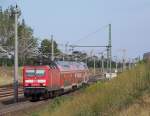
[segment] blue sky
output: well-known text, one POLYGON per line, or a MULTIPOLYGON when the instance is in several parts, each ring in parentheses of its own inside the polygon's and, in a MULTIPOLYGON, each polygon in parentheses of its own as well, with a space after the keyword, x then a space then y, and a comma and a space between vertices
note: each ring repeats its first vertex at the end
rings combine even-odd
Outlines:
MULTIPOLYGON (((122 55, 119 49, 127 49, 127 56, 131 57, 135 57, 141 55, 145 52, 150 51, 150 0, 0 0, 0 6, 6 7, 17 2, 22 11, 22 18, 24 18, 27 24, 34 29, 34 35, 42 39, 45 38, 50 38, 50 35, 53 34, 57 42, 64 44, 67 42, 72 43, 83 45, 106 45, 108 38, 108 27, 103 28, 96 34, 84 39, 85 40, 77 41, 81 38, 83 38, 88 34, 110 23, 112 24, 112 37, 113 55, 122 55)), ((100 52, 104 49, 98 48, 94 50, 100 52)), ((92 47, 88 49, 82 49, 80 50, 91 51, 92 47)))

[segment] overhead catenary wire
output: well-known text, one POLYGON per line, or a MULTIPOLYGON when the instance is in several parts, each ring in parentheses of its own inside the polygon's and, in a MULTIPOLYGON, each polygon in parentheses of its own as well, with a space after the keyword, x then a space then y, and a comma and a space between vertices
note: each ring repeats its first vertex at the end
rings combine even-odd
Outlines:
POLYGON ((109 27, 107 26, 109 25, 105 25, 92 32, 81 38, 73 42, 73 44, 74 44, 82 40, 86 39, 95 34, 99 32, 105 28, 109 27))

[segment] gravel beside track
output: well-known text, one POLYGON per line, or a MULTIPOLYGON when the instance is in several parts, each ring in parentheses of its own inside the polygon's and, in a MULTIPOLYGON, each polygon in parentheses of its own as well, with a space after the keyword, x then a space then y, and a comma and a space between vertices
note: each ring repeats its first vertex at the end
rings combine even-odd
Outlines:
POLYGON ((2 106, 4 107, 0 109, 0 116, 11 115, 12 112, 15 112, 26 108, 40 105, 44 103, 47 103, 47 101, 42 101, 34 102, 26 101, 24 102, 16 103, 5 106, 2 106))

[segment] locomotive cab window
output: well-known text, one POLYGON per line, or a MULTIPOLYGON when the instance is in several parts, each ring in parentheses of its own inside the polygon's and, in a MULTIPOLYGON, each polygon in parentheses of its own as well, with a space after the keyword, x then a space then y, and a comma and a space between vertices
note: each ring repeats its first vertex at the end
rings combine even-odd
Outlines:
POLYGON ((28 71, 27 69, 25 73, 27 77, 31 77, 35 75, 35 70, 29 69, 28 71))
POLYGON ((36 76, 44 76, 45 74, 45 70, 39 69, 37 70, 36 71, 36 76))

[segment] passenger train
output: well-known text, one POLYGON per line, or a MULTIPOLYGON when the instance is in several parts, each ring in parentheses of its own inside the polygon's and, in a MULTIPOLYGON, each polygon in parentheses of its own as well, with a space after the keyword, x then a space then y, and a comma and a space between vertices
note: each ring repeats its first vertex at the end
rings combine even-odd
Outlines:
POLYGON ((86 64, 82 62, 61 61, 56 61, 58 62, 52 62, 48 65, 38 66, 24 66, 23 69, 23 81, 24 91, 24 95, 26 98, 37 99, 41 98, 42 97, 46 98, 58 95, 70 90, 76 89, 83 85, 87 83, 89 79, 89 72, 88 68, 86 64))

